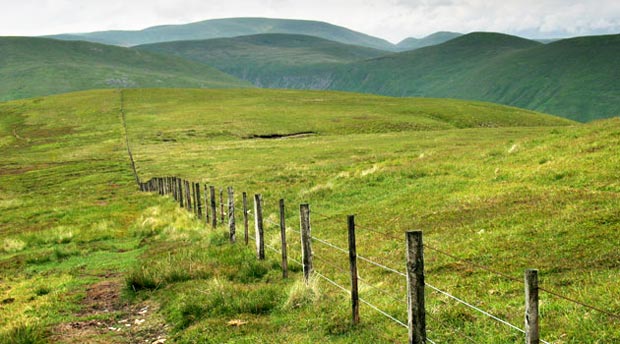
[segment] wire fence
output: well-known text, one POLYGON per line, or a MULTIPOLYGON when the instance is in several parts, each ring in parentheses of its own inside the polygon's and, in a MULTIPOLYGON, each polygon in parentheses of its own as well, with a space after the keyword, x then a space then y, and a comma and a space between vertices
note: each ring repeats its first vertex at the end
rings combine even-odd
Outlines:
MULTIPOLYGON (((352 296, 352 291, 346 286, 337 282, 338 278, 330 276, 327 272, 348 276, 352 273, 352 269, 346 269, 333 262, 333 254, 350 256, 352 251, 313 234, 309 239, 321 247, 320 252, 315 250, 309 255, 317 262, 312 269, 312 274, 332 286, 348 295, 352 296)), ((520 334, 527 334, 526 330, 495 314, 465 299, 425 281, 424 285, 433 292, 444 297, 520 334)), ((297 230, 291 227, 282 228, 282 224, 272 220, 268 217, 257 216, 252 210, 246 210, 243 215, 245 224, 251 217, 255 222, 256 226, 260 222, 261 230, 256 229, 255 235, 249 234, 247 226, 244 233, 250 238, 276 254, 284 254, 287 247, 279 248, 264 242, 263 237, 257 240, 257 236, 262 236, 262 222, 268 223, 268 228, 277 228, 281 231, 295 233, 301 235, 303 243, 303 230, 297 230)), ((460 257, 443 249, 439 249, 433 245, 423 244, 424 248, 432 252, 451 259, 467 266, 487 272, 513 282, 523 283, 523 280, 492 268, 460 257)), ((397 305, 407 301, 407 297, 399 296, 379 286, 366 278, 362 278, 356 269, 354 279, 377 294, 367 294, 371 297, 380 295, 380 301, 389 300, 397 305)), ((182 183, 153 179, 140 187, 145 191, 158 191, 162 195, 173 194, 175 198, 180 198, 184 190, 175 188, 182 183)), ((373 268, 377 268, 386 273, 406 279, 408 274, 385 263, 382 263, 373 258, 355 253, 355 258, 373 268)), ((561 299, 600 313, 614 319, 620 319, 620 315, 609 312, 599 307, 593 306, 543 287, 538 286, 538 290, 542 291, 561 299)), ((364 297, 359 297, 359 302, 399 326, 409 328, 408 324, 400 319, 390 311, 364 297)), ((475 344, 476 340, 466 334, 459 328, 451 325, 428 313, 433 320, 449 332, 475 344)), ((355 226, 356 230, 366 231, 392 241, 401 241, 404 239, 368 226, 355 226)), ((312 216, 320 221, 332 222, 337 218, 343 218, 343 215, 326 215, 313 210, 312 216)), ((289 255, 288 260, 306 269, 306 264, 303 260, 304 248, 301 247, 302 260, 289 255)), ((397 217, 383 223, 386 226, 391 226, 401 218, 397 217)), ((231 202, 233 208, 228 211, 221 211, 222 219, 233 211, 235 202, 231 202)), ((204 216, 208 218, 208 201, 205 196, 204 216)), ((211 207, 212 211, 216 209, 214 195, 211 194, 211 207)), ((187 209, 191 211, 189 204, 192 200, 188 199, 185 204, 187 209)), ((225 209, 222 198, 220 209, 225 209)), ((427 342, 436 343, 427 337, 427 342)), ((550 343, 541 339, 540 342, 547 344, 550 343)), ((217 214, 213 213, 212 217, 217 219, 217 214)), ((186 186, 185 193, 189 192, 186 186)), ((192 204, 197 204, 195 199, 192 204)))

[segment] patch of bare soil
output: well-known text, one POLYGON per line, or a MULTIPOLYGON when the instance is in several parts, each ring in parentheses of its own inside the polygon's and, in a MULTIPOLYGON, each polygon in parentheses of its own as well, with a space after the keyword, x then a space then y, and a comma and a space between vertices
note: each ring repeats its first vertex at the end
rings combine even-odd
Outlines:
POLYGON ((83 306, 82 310, 76 313, 77 320, 59 325, 54 328, 52 336, 50 340, 55 343, 137 343, 161 344, 166 342, 167 326, 157 312, 158 304, 146 301, 139 304, 130 304, 122 300, 121 296, 122 284, 117 280, 105 280, 89 286, 86 292, 86 296, 82 302, 83 306))

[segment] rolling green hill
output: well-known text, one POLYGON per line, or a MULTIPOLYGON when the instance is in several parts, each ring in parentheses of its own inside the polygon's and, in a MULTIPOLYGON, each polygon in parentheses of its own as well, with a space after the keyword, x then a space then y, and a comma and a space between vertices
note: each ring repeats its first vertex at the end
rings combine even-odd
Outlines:
POLYGON ((546 112, 581 121, 617 116, 620 100, 620 67, 620 35, 598 36, 567 39, 544 45, 539 43, 505 35, 488 33, 472 33, 439 45, 351 64, 335 73, 330 88, 399 96, 426 96, 484 100, 546 112))
POLYGON ((452 32, 437 32, 435 33, 420 39, 411 37, 405 39, 400 42, 396 45, 399 51, 408 51, 430 46, 441 44, 458 37, 462 36, 464 34, 452 32))
POLYGON ((386 51, 358 46, 348 45, 311 36, 286 34, 261 34, 257 35, 194 41, 180 41, 137 46, 136 49, 177 56, 208 64, 230 74, 251 82, 256 86, 272 88, 293 88, 302 83, 307 88, 318 89, 327 88, 331 80, 331 74, 334 66, 390 54, 386 51))
POLYGON ((0 101, 88 89, 130 87, 218 87, 247 87, 251 85, 208 66, 178 58, 129 49, 86 42, 73 42, 42 38, 0 37, 0 101))
POLYGON ((107 31, 78 34, 49 36, 49 37, 63 39, 67 38, 74 39, 78 36, 84 40, 108 43, 124 46, 132 46, 152 43, 185 40, 197 40, 252 35, 266 33, 278 33, 297 34, 314 36, 347 44, 357 45, 386 50, 395 50, 395 46, 385 40, 354 31, 346 28, 319 21, 281 19, 261 18, 228 18, 226 19, 216 19, 181 25, 169 25, 153 27, 138 31, 107 31))
MULTIPOLYGON (((524 303, 522 278, 524 268, 540 268, 540 286, 614 314, 620 314, 618 271, 620 260, 620 185, 617 177, 620 118, 582 124, 521 109, 486 103, 443 99, 397 98, 340 92, 260 90, 133 89, 89 91, 0 103, 0 298, 0 344, 57 342, 80 343, 174 342, 183 343, 378 343, 407 342, 407 330, 364 304, 360 308, 362 324, 351 326, 349 294, 315 276, 307 288, 301 281, 298 204, 310 203, 313 238, 314 265, 314 270, 348 288, 348 256, 324 243, 347 247, 346 214, 356 214, 357 254, 399 271, 406 270, 404 232, 413 228, 424 230, 426 282, 522 328, 524 303), (170 198, 138 192, 127 156, 124 133, 128 136, 141 178, 172 174, 218 187, 234 186, 238 241, 230 244, 226 225, 213 229, 182 209, 170 198), (256 260, 253 244, 244 245, 240 193, 262 194, 266 242, 266 261, 256 260), (279 254, 278 199, 285 199, 290 275, 282 280, 279 254), (302 129, 315 134, 284 139, 258 139, 255 135, 296 133, 302 129), (483 265, 503 276, 478 268, 483 265)), ((441 343, 516 343, 524 341, 523 335, 428 288, 425 297, 429 338, 441 343)), ((541 338, 551 343, 614 343, 620 340, 617 319, 540 291, 541 338)), ((359 259, 360 297, 403 322, 407 317, 404 278, 359 259)))

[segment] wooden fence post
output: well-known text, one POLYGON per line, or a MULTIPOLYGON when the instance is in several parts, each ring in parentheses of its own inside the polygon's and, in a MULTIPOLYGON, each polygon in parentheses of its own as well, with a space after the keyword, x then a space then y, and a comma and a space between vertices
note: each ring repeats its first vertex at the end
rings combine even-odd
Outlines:
POLYGON ((244 239, 245 245, 248 245, 249 241, 249 227, 248 214, 247 197, 247 193, 243 191, 242 196, 243 209, 244 225, 244 239))
POLYGON ((216 196, 215 187, 213 186, 209 186, 210 194, 210 203, 212 219, 212 228, 216 228, 217 224, 216 207, 216 196))
POLYGON ((313 267, 312 260, 311 237, 310 214, 310 209, 308 204, 300 204, 300 217, 301 237, 302 259, 304 278, 306 285, 308 285, 312 272, 313 267))
POLYGON ((228 211, 229 235, 230 241, 231 243, 235 243, 236 239, 236 228, 234 212, 234 191, 232 186, 227 187, 228 197, 228 211))
POLYGON ((172 177, 172 191, 173 197, 175 201, 178 201, 177 190, 177 177, 172 177))
POLYGON ((281 235, 281 241, 282 263, 282 268, 283 278, 288 278, 288 270, 287 247, 286 231, 285 216, 285 203, 284 199, 280 199, 279 202, 280 229, 281 235))
POLYGON ((186 180, 185 183, 186 200, 186 207, 188 211, 191 211, 192 207, 192 203, 191 198, 192 198, 190 188, 190 182, 186 180))
POLYGON ((407 290, 408 314, 409 344, 426 344, 426 339, 425 303, 424 296, 424 265, 423 250, 422 231, 408 231, 406 235, 407 249, 406 254, 407 290))
POLYGON ((183 187, 183 183, 181 178, 178 178, 177 181, 177 185, 178 199, 180 208, 183 208, 184 206, 184 198, 183 187))
POLYGON ((254 213, 255 223, 255 237, 256 243, 257 257, 260 261, 265 259, 264 238, 263 222, 262 209, 262 196, 259 194, 254 194, 254 207, 255 215, 254 213))
POLYGON ((220 188, 219 192, 220 208, 220 223, 224 224, 225 222, 225 211, 223 197, 223 188, 220 188))
POLYGON ((208 195, 209 193, 207 184, 204 184, 204 212, 205 224, 207 225, 210 223, 209 210, 208 211, 209 205, 209 197, 208 195))
POLYGON ((196 197, 197 199, 196 190, 196 183, 190 181, 191 189, 192 207, 193 213, 196 214, 197 214, 197 206, 196 197))
POLYGON ((354 215, 350 215, 347 217, 348 229, 349 257, 351 278, 351 289, 352 311, 352 320, 353 324, 359 324, 360 321, 359 308, 358 275, 357 264, 356 242, 355 231, 355 226, 354 215))
POLYGON ((538 283, 538 270, 532 269, 525 270, 525 320, 526 344, 537 344, 540 342, 539 331, 539 306, 538 283))
POLYGON ((202 219, 202 196, 200 188, 200 183, 195 183, 195 187, 196 193, 195 192, 196 198, 197 215, 198 219, 202 219))

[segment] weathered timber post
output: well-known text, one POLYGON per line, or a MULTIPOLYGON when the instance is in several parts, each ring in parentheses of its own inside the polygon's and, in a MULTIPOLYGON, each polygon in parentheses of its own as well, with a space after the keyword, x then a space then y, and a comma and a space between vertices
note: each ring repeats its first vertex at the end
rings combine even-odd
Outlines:
POLYGON ((192 198, 190 187, 190 182, 186 180, 185 183, 186 200, 186 207, 188 211, 191 211, 192 207, 192 202, 191 198, 192 198))
POLYGON ((288 278, 288 270, 287 247, 286 231, 285 216, 285 203, 284 199, 279 199, 279 209, 280 225, 281 241, 282 263, 282 270, 283 278, 288 278))
POLYGON ((407 291, 409 344, 426 344, 426 339, 425 305, 424 294, 424 267, 423 250, 422 231, 407 231, 406 236, 407 249, 406 253, 407 291))
POLYGON ((183 182, 181 178, 178 178, 177 181, 177 187, 178 199, 180 208, 183 208, 184 206, 184 199, 183 186, 183 182))
POLYGON ((172 185, 171 183, 173 197, 175 201, 178 201, 177 190, 177 186, 176 177, 172 177, 172 185))
POLYGON ((249 227, 248 214, 247 197, 247 193, 243 191, 242 196, 243 211, 244 225, 244 239, 245 245, 248 245, 249 241, 249 227))
POLYGON ((308 204, 300 204, 300 219, 301 237, 302 259, 304 278, 306 285, 309 283, 312 272, 313 267, 312 260, 311 237, 310 214, 310 209, 308 204))
POLYGON ((234 191, 232 186, 227 187, 228 197, 228 214, 229 232, 230 243, 235 243, 236 239, 236 228, 234 212, 234 191))
POLYGON ((209 208, 209 191, 207 184, 204 184, 204 213, 205 223, 207 226, 210 222, 209 208))
POLYGON ((194 215, 197 215, 198 213, 198 202, 196 202, 198 197, 197 198, 196 191, 196 183, 192 182, 189 183, 192 185, 192 210, 194 211, 194 215))
POLYGON ((223 188, 220 188, 219 192, 220 210, 220 223, 224 224, 225 222, 225 212, 223 196, 223 188))
POLYGON ((359 308, 358 275, 357 264, 356 242, 355 231, 355 226, 354 215, 350 215, 347 217, 348 229, 349 257, 351 278, 351 290, 352 312, 352 320, 353 324, 359 324, 360 321, 359 308))
POLYGON ((195 200, 196 198, 197 215, 198 219, 202 219, 202 212, 203 214, 202 207, 202 196, 200 188, 200 183, 195 183, 195 189, 196 191, 195 196, 196 194, 195 200))
POLYGON ((210 196, 210 203, 212 219, 212 227, 216 229, 217 224, 216 205, 216 194, 215 187, 213 186, 209 186, 210 196))
POLYGON ((537 344, 540 342, 539 329, 539 306, 538 283, 538 270, 532 269, 525 270, 525 320, 526 344, 537 344))
POLYGON ((262 202, 262 198, 260 194, 254 194, 254 208, 255 230, 255 234, 257 257, 260 261, 265 259, 264 234, 263 225, 262 202))

